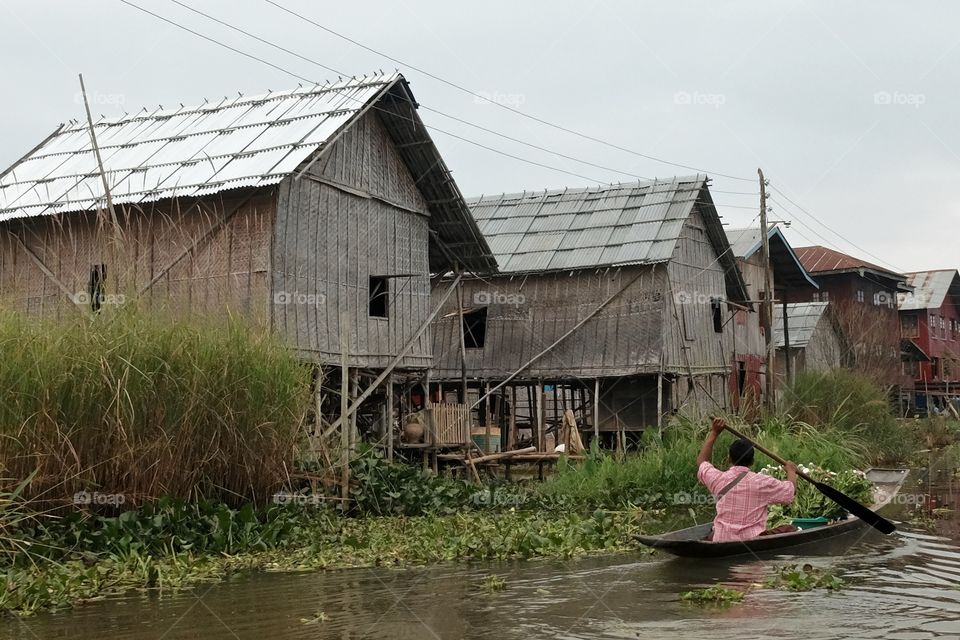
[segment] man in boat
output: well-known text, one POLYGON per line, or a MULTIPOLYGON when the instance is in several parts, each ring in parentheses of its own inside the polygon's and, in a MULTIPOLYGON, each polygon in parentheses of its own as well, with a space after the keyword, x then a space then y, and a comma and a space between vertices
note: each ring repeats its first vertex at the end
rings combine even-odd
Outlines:
POLYGON ((711 541, 718 542, 746 540, 766 534, 786 532, 781 530, 767 531, 768 506, 772 504, 789 504, 794 500, 797 480, 797 468, 793 462, 785 461, 787 480, 782 481, 766 474, 753 473, 750 469, 754 460, 754 449, 751 443, 745 440, 737 440, 731 444, 729 451, 730 468, 722 472, 710 463, 716 439, 727 426, 722 418, 713 418, 711 429, 706 438, 697 460, 698 469, 697 478, 709 490, 716 500, 717 515, 714 521, 711 541))

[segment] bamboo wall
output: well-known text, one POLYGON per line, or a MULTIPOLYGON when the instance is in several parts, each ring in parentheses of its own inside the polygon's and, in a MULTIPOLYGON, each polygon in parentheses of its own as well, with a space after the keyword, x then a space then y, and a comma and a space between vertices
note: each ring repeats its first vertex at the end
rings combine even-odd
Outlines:
MULTIPOLYGON (((666 281, 666 270, 661 266, 631 266, 601 270, 491 277, 483 280, 465 278, 463 286, 464 305, 468 310, 486 307, 488 316, 484 347, 466 349, 467 375, 472 379, 503 380, 573 327, 634 277, 641 276, 596 316, 526 370, 520 378, 553 380, 628 375, 657 371, 659 366, 666 281)), ((435 375, 437 379, 460 379, 460 322, 456 297, 452 295, 432 325, 435 375)), ((438 286, 438 292, 446 286, 442 281, 438 286)))
POLYGON ((715 332, 711 298, 726 299, 726 283, 723 268, 717 260, 717 251, 708 238, 701 214, 695 208, 683 228, 672 257, 667 267, 670 283, 663 337, 665 371, 688 376, 715 373, 725 373, 729 371, 735 335, 735 320, 731 319, 733 311, 725 304, 721 304, 722 332, 715 332))
MULTIPOLYGON (((429 257, 429 220, 427 205, 375 111, 357 120, 346 133, 334 142, 299 180, 290 176, 280 186, 277 221, 273 236, 273 323, 305 357, 334 365, 341 363, 341 319, 344 323, 350 366, 385 367, 419 328, 430 312, 429 257), (389 319, 369 317, 369 276, 390 276, 389 319)), ((425 369, 430 363, 429 331, 422 336, 398 366, 425 369)))
POLYGON ((70 213, 17 220, 0 225, 0 305, 41 317, 63 317, 90 310, 89 289, 90 274, 95 265, 107 265, 106 304, 126 304, 138 298, 151 309, 167 308, 178 314, 230 311, 257 321, 266 321, 267 311, 269 230, 272 223, 275 195, 271 189, 257 191, 241 190, 198 199, 166 200, 137 207, 116 205, 121 233, 117 244, 112 225, 106 224, 106 213, 70 213))

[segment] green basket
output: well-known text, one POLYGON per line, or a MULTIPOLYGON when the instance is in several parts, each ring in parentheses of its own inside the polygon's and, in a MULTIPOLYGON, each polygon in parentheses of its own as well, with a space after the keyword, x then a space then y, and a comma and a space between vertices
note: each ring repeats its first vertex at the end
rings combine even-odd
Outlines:
POLYGON ((817 517, 813 518, 795 518, 791 521, 794 526, 802 530, 823 526, 829 523, 829 519, 822 517, 817 517))

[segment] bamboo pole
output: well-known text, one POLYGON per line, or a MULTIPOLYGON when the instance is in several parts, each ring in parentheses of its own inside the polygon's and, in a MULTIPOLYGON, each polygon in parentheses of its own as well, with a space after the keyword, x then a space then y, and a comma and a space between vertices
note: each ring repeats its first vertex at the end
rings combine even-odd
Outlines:
POLYGON ((341 510, 346 512, 348 504, 350 475, 349 470, 349 435, 346 421, 349 402, 348 396, 349 390, 349 381, 348 338, 346 333, 347 321, 347 315, 345 311, 340 313, 341 368, 340 403, 341 423, 340 432, 341 460, 341 510))
POLYGON ((594 438, 597 443, 598 448, 599 446, 599 426, 600 420, 599 416, 600 404, 600 378, 598 377, 594 379, 594 391, 593 414, 593 428, 594 438))
POLYGON ((470 458, 464 461, 470 465, 475 465, 481 463, 508 458, 516 455, 536 452, 538 448, 531 446, 523 449, 501 452, 486 455, 476 458, 470 458))
POLYGON ((387 442, 387 459, 392 462, 394 454, 394 402, 393 375, 391 374, 386 377, 386 410, 387 432, 386 436, 387 442))

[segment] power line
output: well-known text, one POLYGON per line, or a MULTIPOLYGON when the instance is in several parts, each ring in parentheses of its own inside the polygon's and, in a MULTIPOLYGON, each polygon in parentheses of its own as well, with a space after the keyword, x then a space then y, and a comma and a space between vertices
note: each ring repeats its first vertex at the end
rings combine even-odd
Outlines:
MULTIPOLYGON (((127 0, 120 0, 122 3, 205 40, 275 69, 304 82, 317 85, 316 82, 260 57, 237 48, 147 9, 127 0)), ((586 180, 604 185, 607 181, 588 176, 519 156, 430 125, 423 125, 428 129, 448 136, 500 155, 529 164, 586 180)), ((347 74, 278 45, 175 0, 170 0, 176 4, 234 30, 341 76, 347 74)), ((494 131, 487 130, 507 138, 577 162, 620 173, 631 174, 599 165, 528 143, 494 131)), ((753 209, 753 207, 713 203, 716 207, 753 209)), ((344 92, 334 91, 358 103, 362 101, 344 92)), ((472 125, 486 130, 478 125, 472 125)))
POLYGON ((795 207, 815 221, 823 227, 845 242, 859 251, 884 264, 891 268, 896 272, 901 272, 901 270, 886 260, 875 255, 851 241, 827 225, 818 218, 791 199, 781 190, 774 185, 770 186, 773 189, 795 207))
POLYGON ((526 118, 555 129, 599 144, 649 160, 680 168, 741 181, 754 182, 754 178, 746 178, 700 168, 670 161, 636 151, 576 130, 560 125, 509 106, 468 88, 368 46, 358 41, 321 24, 272 0, 263 1, 322 30, 370 52, 385 58, 395 63, 408 68, 474 97, 526 118))

